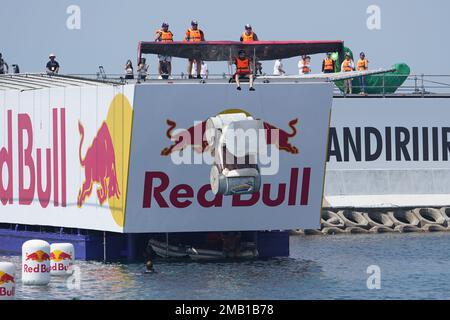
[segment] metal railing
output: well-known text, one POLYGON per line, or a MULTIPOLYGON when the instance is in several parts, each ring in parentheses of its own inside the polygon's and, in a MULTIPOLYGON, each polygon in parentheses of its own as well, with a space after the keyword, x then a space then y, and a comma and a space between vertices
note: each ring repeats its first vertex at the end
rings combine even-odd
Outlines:
MULTIPOLYGON (((367 76, 373 79, 370 81, 379 84, 368 87, 366 76, 366 87, 371 89, 367 91, 377 91, 379 96, 400 96, 411 95, 423 97, 441 95, 450 95, 450 75, 430 75, 426 74, 416 75, 409 75, 401 86, 396 85, 392 85, 390 80, 400 77, 400 75, 386 73, 386 74, 367 76)), ((344 85, 335 85, 334 93, 335 95, 348 96, 340 89, 344 85)), ((358 83, 352 86, 355 91, 360 91, 361 87, 359 84, 358 78, 354 78, 353 84, 358 83)))
MULTIPOLYGON (((411 95, 423 97, 437 95, 450 95, 450 75, 430 75, 426 74, 414 75, 409 75, 401 86, 391 84, 393 79, 400 76, 396 74, 392 74, 387 73, 383 74, 366 76, 366 88, 369 88, 367 81, 368 76, 372 79, 371 82, 377 84, 370 86, 371 91, 377 91, 378 93, 368 95, 387 96, 400 96, 411 95)), ((139 74, 134 74, 132 79, 127 79, 125 74, 107 74, 103 72, 99 72, 95 74, 72 74, 71 76, 81 77, 103 81, 112 81, 122 83, 149 82, 161 80, 160 74, 148 74, 145 80, 140 79, 139 74)), ((209 74, 205 81, 212 80, 224 80, 229 81, 230 75, 224 72, 219 74, 209 74)), ((334 95, 344 97, 349 96, 341 90, 343 87, 343 80, 335 82, 334 91, 334 95)), ((170 80, 188 80, 188 74, 184 73, 174 74, 170 77, 170 80)), ((357 76, 352 83, 357 85, 352 86, 356 92, 361 90, 357 76)), ((258 75, 263 81, 265 76, 272 76, 269 74, 258 75)), ((283 79, 289 79, 289 76, 284 76, 283 79)))

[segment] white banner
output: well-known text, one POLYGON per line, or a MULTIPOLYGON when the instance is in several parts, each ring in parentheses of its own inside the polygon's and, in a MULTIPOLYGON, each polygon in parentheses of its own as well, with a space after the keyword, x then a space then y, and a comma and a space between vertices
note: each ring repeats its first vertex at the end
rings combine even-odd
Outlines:
POLYGON ((378 98, 334 99, 330 132, 325 194, 325 206, 334 207, 357 207, 361 208, 443 206, 450 205, 450 134, 450 127, 448 119, 450 117, 449 98, 432 98, 410 97, 408 98, 378 98))
POLYGON ((105 85, 77 88, 57 88, 28 91, 8 91, 0 93, 0 122, 3 128, 0 132, 0 223, 69 227, 120 232, 155 232, 245 230, 270 230, 318 227, 323 190, 327 132, 332 99, 332 89, 330 84, 267 84, 259 86, 256 92, 238 91, 230 84, 147 84, 136 86, 113 86, 105 85), (212 115, 241 112, 263 121, 270 151, 260 163, 263 173, 260 193, 251 196, 215 197, 210 190, 209 179, 211 157, 202 134, 205 122, 212 115), (186 132, 193 133, 193 141, 180 139, 186 132))
POLYGON ((226 84, 175 84, 171 85, 137 85, 134 102, 134 114, 130 176, 128 193, 125 232, 227 231, 242 230, 277 230, 318 227, 322 200, 327 131, 332 99, 331 84, 267 84, 259 86, 255 92, 237 91, 234 86, 226 84), (207 118, 221 114, 239 112, 263 120, 265 130, 269 132, 278 130, 279 142, 269 141, 273 151, 265 166, 270 169, 268 175, 263 175, 260 193, 249 196, 216 196, 210 191, 209 178, 211 167, 210 156, 203 134, 207 118))
POLYGON ((134 86, 93 86, 89 87, 53 88, 27 91, 10 91, 0 92, 0 155, 0 222, 33 225, 71 227, 122 232, 124 223, 124 207, 126 191, 126 175, 122 173, 127 169, 129 149, 124 152, 123 147, 127 129, 129 141, 131 129, 133 94, 134 86))

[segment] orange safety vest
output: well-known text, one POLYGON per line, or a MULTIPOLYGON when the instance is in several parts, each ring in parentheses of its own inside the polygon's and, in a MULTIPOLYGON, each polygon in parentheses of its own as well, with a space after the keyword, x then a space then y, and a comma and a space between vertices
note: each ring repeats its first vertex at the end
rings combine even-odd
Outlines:
POLYGON ((194 30, 191 28, 189 28, 186 33, 186 37, 188 41, 193 42, 201 42, 202 40, 202 36, 201 31, 200 29, 194 30))
POLYGON ((251 35, 247 35, 246 31, 245 33, 244 31, 242 35, 243 42, 246 42, 255 41, 254 38, 254 33, 253 31, 249 34, 251 35))
POLYGON ((331 59, 326 58, 324 61, 324 71, 334 71, 333 62, 333 60, 331 59))
POLYGON ((173 35, 171 31, 168 31, 166 32, 162 30, 157 31, 160 33, 160 41, 163 42, 173 42, 173 35))
POLYGON ((368 70, 368 60, 366 59, 359 59, 357 66, 357 70, 359 71, 363 71, 368 70))
POLYGON ((345 72, 349 72, 353 71, 350 65, 351 65, 351 60, 344 60, 343 67, 343 71, 345 72))
POLYGON ((308 74, 306 73, 310 73, 310 69, 309 65, 304 65, 303 68, 303 73, 308 74))
POLYGON ((246 74, 250 73, 250 60, 249 58, 245 58, 242 60, 239 58, 238 57, 235 61, 236 67, 236 73, 239 74, 246 74))

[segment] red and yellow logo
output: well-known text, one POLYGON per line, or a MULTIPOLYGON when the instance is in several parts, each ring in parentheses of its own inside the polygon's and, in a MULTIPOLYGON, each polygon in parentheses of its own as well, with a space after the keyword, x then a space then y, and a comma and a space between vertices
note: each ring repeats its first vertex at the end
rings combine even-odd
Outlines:
POLYGON ((67 253, 60 250, 55 250, 51 252, 50 257, 51 261, 56 262, 60 262, 64 260, 72 260, 72 255, 67 253))
MULTIPOLYGON (((180 151, 190 146, 198 153, 202 153, 206 151, 208 146, 205 135, 206 129, 206 120, 199 123, 185 130, 181 130, 174 135, 173 132, 177 125, 176 123, 168 118, 167 123, 169 127, 166 133, 167 138, 175 142, 161 151, 161 156, 168 156, 175 152, 180 151)), ((298 119, 296 118, 288 122, 290 132, 279 128, 271 123, 264 122, 264 128, 266 132, 266 138, 267 144, 275 145, 279 149, 292 154, 298 154, 299 152, 298 148, 290 143, 289 140, 297 135, 297 129, 298 119)), ((218 114, 243 113, 250 117, 252 115, 243 109, 226 109, 218 114)))
POLYGON ((82 149, 85 135, 83 123, 79 122, 78 126, 80 135, 79 156, 80 164, 84 168, 85 174, 84 181, 79 191, 77 201, 77 205, 81 208, 96 186, 96 193, 101 207, 107 201, 114 220, 118 226, 123 227, 124 221, 128 173, 130 153, 133 110, 129 101, 125 95, 121 94, 117 94, 110 104, 107 117, 98 130, 96 135, 83 156, 82 149))
POLYGON ((8 283, 15 283, 14 277, 9 274, 2 271, 0 271, 0 285, 2 285, 8 283))
POLYGON ((45 252, 41 250, 39 250, 35 252, 30 254, 26 254, 26 261, 33 261, 41 263, 45 261, 46 261, 50 260, 50 256, 45 252))

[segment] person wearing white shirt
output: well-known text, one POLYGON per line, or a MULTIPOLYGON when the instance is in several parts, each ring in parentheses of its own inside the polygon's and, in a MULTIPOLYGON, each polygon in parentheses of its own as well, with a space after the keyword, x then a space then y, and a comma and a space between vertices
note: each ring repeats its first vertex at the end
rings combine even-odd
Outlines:
POLYGON ((286 73, 283 69, 283 65, 281 59, 277 59, 279 60, 276 60, 274 66, 273 75, 278 76, 282 76, 286 74, 286 73))
MULTIPOLYGON (((201 75, 203 79, 207 79, 209 75, 209 73, 208 66, 203 60, 201 66, 201 70, 200 75, 201 75)), ((196 76, 197 70, 197 64, 194 60, 192 70, 192 76, 196 76)))

